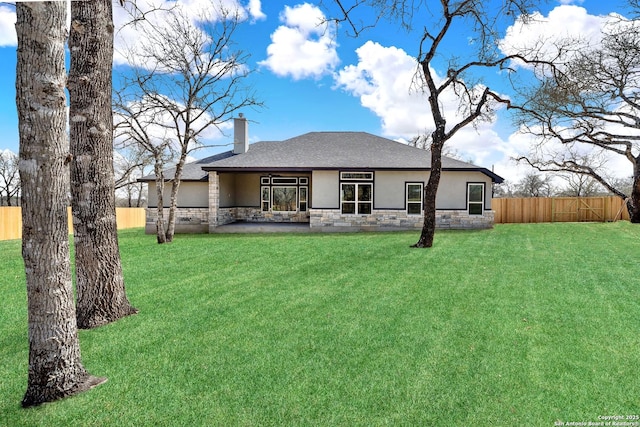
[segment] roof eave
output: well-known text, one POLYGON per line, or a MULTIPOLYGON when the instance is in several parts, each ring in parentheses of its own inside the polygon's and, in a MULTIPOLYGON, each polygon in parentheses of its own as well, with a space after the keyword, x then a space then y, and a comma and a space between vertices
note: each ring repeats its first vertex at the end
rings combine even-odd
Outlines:
MULTIPOLYGON (((179 182, 204 182, 208 181, 208 175, 203 176, 203 177, 196 179, 181 178, 179 182)), ((135 181, 138 182, 147 183, 152 182, 156 182, 156 178, 154 177, 142 177, 144 178, 139 178, 135 181)), ((174 180, 171 178, 166 178, 165 177, 164 182, 170 182, 174 180)))

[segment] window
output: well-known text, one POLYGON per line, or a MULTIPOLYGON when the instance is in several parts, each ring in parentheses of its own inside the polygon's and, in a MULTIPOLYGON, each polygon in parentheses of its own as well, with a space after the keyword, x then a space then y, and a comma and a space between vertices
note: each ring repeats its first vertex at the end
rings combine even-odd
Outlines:
POLYGON ((352 180, 365 181, 372 181, 373 179, 373 172, 341 172, 340 177, 341 180, 349 180, 354 181, 352 180))
POLYGON ((341 183, 341 209, 343 214, 356 214, 363 215, 372 213, 373 184, 369 183, 341 183))
POLYGON ((263 212, 267 212, 271 211, 276 212, 306 212, 308 208, 308 179, 307 177, 278 177, 264 176, 260 178, 261 185, 261 208, 263 212), (300 186, 303 182, 306 186, 300 186))
POLYGON ((274 185, 297 185, 298 183, 298 178, 296 177, 275 177, 271 178, 271 184, 274 185))
POLYGON ((373 183, 369 182, 352 182, 355 181, 373 181, 373 172, 349 171, 351 172, 340 172, 340 180, 350 182, 340 182, 340 194, 341 210, 342 214, 346 214, 367 215, 372 213, 373 199, 373 183))
POLYGON ((406 207, 408 215, 420 215, 422 212, 422 208, 423 204, 422 200, 423 190, 423 183, 407 183, 406 192, 406 207))
POLYGON ((484 193, 485 183, 468 183, 468 215, 482 215, 484 207, 484 193))
MULTIPOLYGON (((302 212, 306 212, 307 210, 307 187, 300 187, 299 202, 299 211, 302 212)), ((302 177, 300 181, 302 182, 302 177)))
POLYGON ((279 212, 293 212, 297 211, 297 201, 298 187, 273 186, 272 189, 272 203, 271 210, 279 212))
POLYGON ((270 187, 264 186, 262 187, 261 188, 261 199, 262 211, 267 212, 269 211, 270 205, 270 187))

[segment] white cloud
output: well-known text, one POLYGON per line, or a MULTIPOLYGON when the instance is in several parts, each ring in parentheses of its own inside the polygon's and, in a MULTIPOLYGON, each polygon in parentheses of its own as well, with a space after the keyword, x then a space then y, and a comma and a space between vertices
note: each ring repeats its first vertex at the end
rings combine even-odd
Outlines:
POLYGON ((266 15, 262 12, 261 7, 261 1, 259 0, 250 0, 247 9, 253 20, 261 20, 266 19, 266 15))
MULTIPOLYGON (((360 98, 361 104, 376 114, 381 120, 384 136, 406 141, 418 135, 430 134, 434 128, 433 120, 425 93, 412 88, 412 82, 418 69, 415 59, 401 49, 394 47, 384 47, 377 43, 369 41, 357 49, 359 64, 346 66, 335 75, 336 86, 360 98)), ((494 161, 495 150, 506 145, 493 128, 495 122, 479 122, 474 126, 468 126, 457 133, 446 146, 455 150, 465 159, 484 166, 494 161)), ((449 91, 442 94, 440 99, 444 115, 448 121, 448 126, 455 124, 460 118, 458 111, 459 98, 449 91)), ((442 77, 436 74, 437 83, 442 82, 442 77)))
POLYGON ((336 67, 339 62, 334 25, 327 22, 323 14, 317 6, 306 3, 292 7, 286 6, 280 17, 283 24, 277 28, 271 36, 271 43, 267 49, 267 59, 258 63, 262 66, 266 67, 279 76, 289 76, 297 80, 310 77, 317 78, 329 73, 336 67))
POLYGON ((3 5, 0 5, 0 47, 17 46, 17 37, 15 27, 16 18, 16 14, 13 9, 3 5))
POLYGON ((536 12, 528 21, 518 17, 517 21, 507 29, 505 37, 500 41, 500 47, 503 53, 508 54, 525 51, 538 46, 544 58, 554 58, 558 53, 558 44, 566 40, 580 41, 581 45, 598 46, 602 39, 602 28, 614 19, 614 15, 600 16, 589 14, 585 8, 569 4, 558 6, 549 12, 548 17, 536 12))
POLYGON ((0 149, 0 157, 4 158, 8 158, 12 156, 16 156, 18 154, 16 153, 15 153, 9 149, 0 149))
MULTIPOLYGON (((362 105, 375 113, 380 118, 385 136, 405 141, 414 136, 431 132, 433 128, 433 121, 427 102, 426 95, 409 90, 417 67, 415 60, 400 49, 393 47, 383 47, 377 43, 367 42, 357 51, 359 58, 358 64, 345 67, 336 76, 336 83, 342 88, 361 98, 362 105)), ((495 129, 496 121, 475 123, 475 127, 470 125, 462 129, 447 143, 446 147, 456 152, 464 160, 494 170, 499 175, 511 182, 516 182, 531 171, 530 167, 518 164, 511 159, 527 153, 532 137, 515 133, 505 141, 495 129)), ((457 113, 458 99, 450 93, 445 93, 441 100, 449 126, 459 117, 457 113)))

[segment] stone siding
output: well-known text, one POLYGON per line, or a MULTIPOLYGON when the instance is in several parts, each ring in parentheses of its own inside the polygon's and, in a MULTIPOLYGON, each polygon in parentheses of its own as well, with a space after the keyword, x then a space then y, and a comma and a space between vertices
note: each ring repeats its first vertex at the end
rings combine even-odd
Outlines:
POLYGON ((208 224, 208 232, 212 232, 219 225, 223 225, 218 223, 219 215, 218 216, 219 202, 219 178, 218 173, 214 171, 209 173, 208 180, 209 203, 208 212, 208 217, 212 219, 208 224))
POLYGON ((259 207, 235 207, 231 208, 218 208, 218 225, 223 225, 238 221, 272 223, 309 223, 309 212, 263 212, 259 207))
MULTIPOLYGON (((372 215, 342 215, 339 210, 311 209, 310 228, 315 231, 361 231, 408 230, 421 230, 423 223, 423 216, 407 215, 406 211, 380 210, 374 210, 372 215)), ((464 211, 448 210, 436 211, 436 226, 440 229, 485 229, 493 227, 494 211, 485 211, 483 216, 470 216, 464 211)))
MULTIPOLYGON (((176 212, 175 233, 205 233, 209 231, 209 208, 177 208, 176 212)), ((157 208, 146 208, 146 217, 145 232, 149 234, 156 234, 157 208)), ((168 220, 169 214, 169 208, 163 208, 163 216, 166 224, 168 220)))
MULTIPOLYGON (((209 222, 211 208, 178 208, 176 214, 176 233, 203 233, 212 232, 218 226, 240 221, 262 223, 310 223, 310 231, 381 231, 404 230, 420 230, 423 224, 423 216, 407 215, 405 211, 375 210, 372 215, 342 215, 339 210, 323 209, 311 209, 308 213, 263 212, 258 208, 233 207, 215 209, 218 217, 213 226, 209 222)), ((483 229, 492 228, 494 223, 494 211, 485 211, 483 216, 470 216, 465 211, 445 210, 439 210, 436 214, 437 229, 483 229)), ((146 208, 146 233, 155 234, 157 212, 157 208, 146 208)), ((168 220, 169 208, 164 208, 164 221, 168 220)))

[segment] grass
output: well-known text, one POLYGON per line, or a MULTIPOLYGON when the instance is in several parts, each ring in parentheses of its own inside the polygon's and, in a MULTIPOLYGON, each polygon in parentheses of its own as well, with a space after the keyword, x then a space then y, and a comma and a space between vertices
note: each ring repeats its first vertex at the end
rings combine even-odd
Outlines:
POLYGON ((551 426, 558 422, 598 422, 600 416, 640 414, 640 228, 625 222, 607 224, 562 224, 500 225, 490 231, 437 233, 435 247, 427 251, 408 247, 419 237, 414 233, 275 235, 213 235, 179 236, 173 244, 161 246, 140 230, 121 231, 120 239, 128 296, 141 313, 96 330, 80 332, 83 362, 92 374, 110 378, 105 385, 72 398, 24 411, 19 405, 27 383, 26 298, 19 241, 0 242, 2 304, 0 323, 0 425, 154 426, 193 425, 291 426, 353 426, 551 426))

